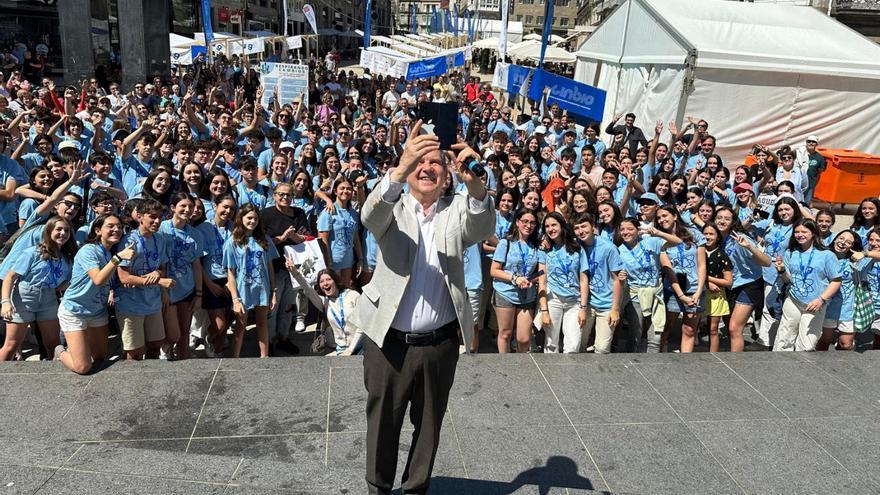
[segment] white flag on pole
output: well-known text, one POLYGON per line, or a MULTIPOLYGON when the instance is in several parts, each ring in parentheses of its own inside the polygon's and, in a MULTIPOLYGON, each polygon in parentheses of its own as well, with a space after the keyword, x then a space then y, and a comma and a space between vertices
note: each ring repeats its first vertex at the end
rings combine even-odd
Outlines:
POLYGON ((509 0, 501 0, 500 4, 501 14, 501 26, 499 38, 499 51, 501 61, 506 59, 508 39, 508 30, 509 0))
POLYGON ((315 34, 318 34, 318 31, 316 23, 315 13, 311 5, 305 4, 303 7, 303 12, 315 34))

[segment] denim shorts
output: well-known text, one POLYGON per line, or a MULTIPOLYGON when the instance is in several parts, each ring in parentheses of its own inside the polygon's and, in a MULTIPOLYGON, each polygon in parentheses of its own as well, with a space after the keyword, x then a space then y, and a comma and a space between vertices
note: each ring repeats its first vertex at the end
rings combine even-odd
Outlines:
MULTIPOLYGON (((690 313, 699 314, 703 313, 705 309, 706 299, 705 294, 703 294, 695 307, 686 307, 673 292, 664 290, 664 300, 667 312, 672 313, 690 313)), ((690 297, 693 293, 685 294, 690 297)))
POLYGON ((58 317, 58 299, 55 289, 49 287, 34 285, 30 285, 20 281, 13 289, 11 296, 12 303, 15 310, 10 321, 14 323, 29 323, 35 321, 43 321, 56 320, 58 317))

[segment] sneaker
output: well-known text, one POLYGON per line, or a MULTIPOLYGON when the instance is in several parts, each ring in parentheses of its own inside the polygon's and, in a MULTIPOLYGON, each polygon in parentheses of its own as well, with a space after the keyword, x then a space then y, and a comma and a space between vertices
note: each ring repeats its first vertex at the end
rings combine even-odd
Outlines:
POLYGON ((161 360, 170 360, 168 361, 174 360, 173 352, 173 348, 171 344, 166 344, 161 346, 159 358, 161 360))
POLYGON ((65 350, 64 346, 59 344, 55 347, 54 352, 53 360, 60 360, 60 356, 65 350))
POLYGON ((206 339, 205 342, 204 350, 206 357, 211 358, 223 357, 215 351, 214 347, 210 341, 206 339))
POLYGON ((297 318, 295 326, 295 332, 300 333, 302 333, 306 331, 306 326, 303 318, 297 318))

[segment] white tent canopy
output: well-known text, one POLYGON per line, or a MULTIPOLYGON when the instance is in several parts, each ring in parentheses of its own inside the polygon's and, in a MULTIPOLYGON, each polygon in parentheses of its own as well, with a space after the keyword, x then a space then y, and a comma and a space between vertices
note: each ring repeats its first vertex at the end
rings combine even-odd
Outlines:
POLYGON ((475 42, 473 46, 477 48, 481 48, 488 49, 497 50, 499 45, 499 38, 494 36, 487 38, 481 39, 475 42))
POLYGON ((706 119, 718 141, 718 152, 731 163, 739 163, 756 141, 771 146, 800 145, 810 133, 820 135, 823 146, 880 152, 880 134, 874 132, 880 107, 880 47, 814 8, 768 3, 743 3, 718 0, 627 0, 581 45, 574 79, 607 90, 605 120, 618 113, 633 111, 644 129, 657 120, 682 122, 687 115, 706 119))
MULTIPOLYGON (((536 40, 528 40, 508 49, 508 55, 515 60, 528 60, 536 62, 540 60, 540 51, 542 43, 536 40)), ((575 54, 553 45, 546 46, 545 57, 545 62, 556 63, 573 63, 577 60, 575 54)))
MULTIPOLYGON (((475 38, 481 39, 491 37, 499 37, 500 35, 502 24, 500 20, 480 19, 474 22, 473 27, 475 34, 475 38)), ((522 41, 523 37, 523 27, 522 22, 514 21, 508 21, 508 43, 516 43, 522 41)), ((467 35, 466 19, 460 19, 460 32, 467 35)))

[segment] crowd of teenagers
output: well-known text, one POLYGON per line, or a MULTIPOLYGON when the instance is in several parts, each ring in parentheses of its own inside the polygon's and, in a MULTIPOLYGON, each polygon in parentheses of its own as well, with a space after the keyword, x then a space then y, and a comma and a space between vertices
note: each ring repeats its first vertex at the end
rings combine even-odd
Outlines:
MULTIPOLYGON (((657 122, 650 136, 637 126, 633 114, 583 126, 546 101, 518 106, 465 72, 428 80, 406 81, 314 67, 308 94, 287 103, 265 95, 256 73, 239 59, 221 59, 127 88, 86 79, 76 86, 56 87, 50 79, 31 86, 13 72, 0 89, 0 234, 6 240, 2 250, 2 315, 6 330, 0 360, 17 359, 29 330, 35 332, 43 358, 54 358, 81 374, 108 356, 108 325, 118 325, 124 358, 187 359, 196 343, 210 356, 239 357, 246 327, 254 322, 261 357, 279 349, 296 354, 291 335, 305 330, 310 301, 327 332, 330 352, 343 355, 360 353, 362 333, 346 321, 380 256, 375 239, 360 223, 359 209, 403 154, 423 102, 458 102, 458 136, 483 158, 474 169, 492 194, 496 212, 495 235, 465 250, 465 278, 478 334, 463 346, 478 351, 481 331, 499 352, 691 352, 708 333, 709 350, 744 350, 743 330, 751 327, 756 345, 775 350, 852 349, 855 333, 873 331, 880 349, 880 296, 880 262, 880 199, 864 199, 847 228, 833 233, 834 212, 811 209, 812 193, 825 164, 813 135, 804 144, 773 151, 756 144, 751 165, 728 167, 717 153, 707 120, 690 119, 682 128, 657 122), (311 287, 284 253, 284 247, 318 239, 328 267, 311 287)), ((467 194, 451 166, 448 194, 467 194)))

